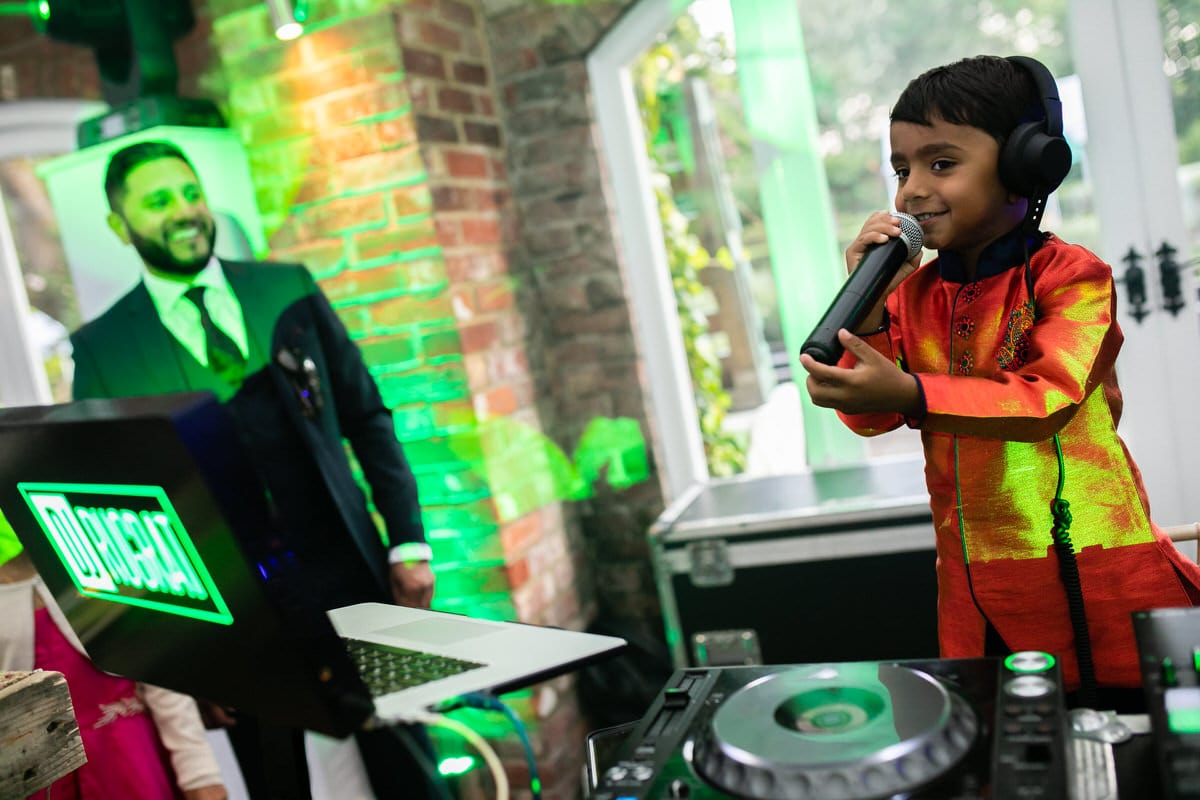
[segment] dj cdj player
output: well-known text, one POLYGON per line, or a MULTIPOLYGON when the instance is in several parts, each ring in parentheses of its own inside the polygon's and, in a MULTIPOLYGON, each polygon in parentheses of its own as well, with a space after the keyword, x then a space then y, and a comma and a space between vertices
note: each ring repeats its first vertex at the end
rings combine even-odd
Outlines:
POLYGON ((676 672, 596 780, 591 800, 709 800, 719 798, 749 798, 753 800, 869 800, 894 797, 921 798, 1059 800, 1067 796, 1066 738, 1068 731, 1059 670, 1052 655, 1024 651, 1004 659, 926 660, 685 669, 676 672))

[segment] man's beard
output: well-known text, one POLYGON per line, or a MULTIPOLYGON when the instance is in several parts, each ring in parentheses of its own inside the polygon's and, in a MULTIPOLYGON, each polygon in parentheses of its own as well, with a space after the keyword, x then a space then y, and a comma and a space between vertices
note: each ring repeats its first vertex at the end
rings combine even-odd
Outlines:
MULTIPOLYGON (((197 222, 206 233, 207 247, 203 254, 184 260, 176 258, 165 244, 156 239, 142 236, 129 225, 128 229, 130 242, 147 265, 159 271, 181 276, 193 276, 202 270, 211 257, 216 233, 214 224, 210 221, 206 223, 197 222)), ((171 230, 163 231, 163 239, 169 241, 171 230)))

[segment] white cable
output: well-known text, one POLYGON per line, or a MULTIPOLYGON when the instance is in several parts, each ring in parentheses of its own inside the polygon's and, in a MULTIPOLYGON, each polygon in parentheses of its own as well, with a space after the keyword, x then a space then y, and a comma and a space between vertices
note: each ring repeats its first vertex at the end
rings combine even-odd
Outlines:
POLYGON ((442 727, 456 732, 477 749, 484 759, 491 771, 496 790, 496 800, 509 800, 509 786, 506 773, 495 751, 483 737, 462 722, 444 715, 436 714, 424 714, 416 717, 414 721, 431 726, 442 727))

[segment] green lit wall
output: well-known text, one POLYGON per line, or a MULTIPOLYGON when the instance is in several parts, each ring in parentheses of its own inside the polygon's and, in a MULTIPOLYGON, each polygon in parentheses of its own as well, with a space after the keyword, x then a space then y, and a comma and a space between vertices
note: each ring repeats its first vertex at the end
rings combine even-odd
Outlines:
POLYGON ((415 470, 439 578, 436 605, 486 616, 519 617, 513 596, 554 546, 518 533, 540 508, 588 495, 597 479, 619 489, 649 476, 644 438, 638 422, 622 417, 598 417, 570 441, 556 441, 541 431, 535 407, 535 393, 524 353, 521 314, 514 300, 521 283, 507 272, 504 248, 504 154, 495 95, 484 80, 488 63, 470 42, 473 33, 461 8, 458 23, 444 16, 395 13, 401 3, 364 0, 352 3, 312 2, 304 37, 285 45, 274 40, 260 3, 214 16, 211 37, 220 62, 200 82, 223 88, 228 122, 243 142, 272 259, 302 261, 314 273, 360 348, 395 418, 397 433, 415 470))

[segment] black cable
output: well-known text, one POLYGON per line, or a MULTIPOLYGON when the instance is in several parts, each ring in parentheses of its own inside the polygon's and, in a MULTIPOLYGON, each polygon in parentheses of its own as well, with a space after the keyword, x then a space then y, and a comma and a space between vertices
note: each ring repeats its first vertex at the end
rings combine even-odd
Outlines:
POLYGON ((1068 531, 1072 521, 1068 502, 1061 497, 1065 477, 1064 462, 1060 440, 1056 433, 1054 440, 1059 466, 1059 481, 1055 497, 1051 503, 1051 512, 1054 523, 1050 531, 1058 557, 1060 579, 1066 594, 1069 615, 1074 635, 1074 643, 1081 684, 1079 697, 1084 707, 1095 708, 1097 686, 1087 618, 1083 600, 1081 583, 1076 556, 1068 531))
MULTIPOLYGON (((1050 505, 1052 521, 1051 536, 1058 559, 1060 581, 1065 592, 1081 686, 1078 696, 1084 707, 1095 708, 1097 701, 1097 684, 1088 624, 1077 560, 1069 532, 1072 520, 1069 502, 1062 497, 1065 484, 1065 461, 1058 433, 1053 436, 1058 466, 1058 479, 1054 497, 1050 505)), ((1028 236, 1023 239, 1025 260, 1025 278, 1031 313, 1036 316, 1028 236)))

